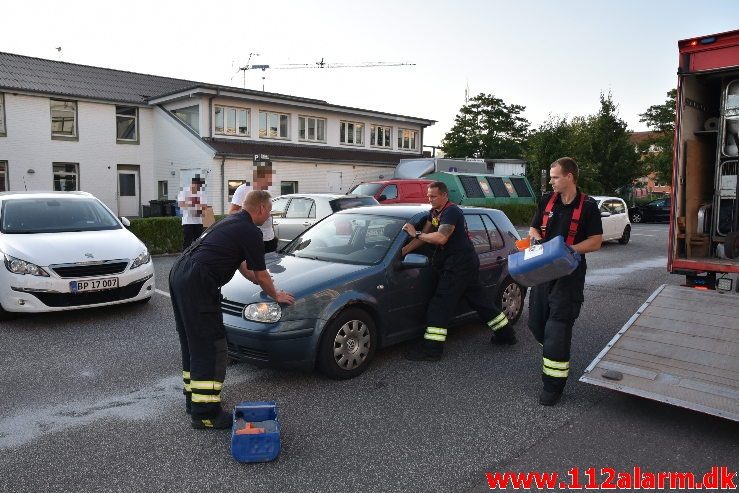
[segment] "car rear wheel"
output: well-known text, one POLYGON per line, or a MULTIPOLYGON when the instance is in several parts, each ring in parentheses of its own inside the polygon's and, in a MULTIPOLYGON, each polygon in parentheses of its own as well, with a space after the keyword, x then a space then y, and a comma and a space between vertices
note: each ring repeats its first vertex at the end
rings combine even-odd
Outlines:
POLYGON ((323 333, 318 352, 318 369, 325 375, 330 378, 339 380, 352 378, 359 375, 366 369, 373 357, 377 343, 377 334, 374 322, 371 316, 363 310, 356 308, 352 308, 344 311, 328 324, 323 333))
POLYGON ((505 314, 508 319, 511 323, 515 323, 520 317, 523 310, 526 288, 517 283, 512 278, 507 277, 503 282, 498 292, 497 304, 505 314))
POLYGON ((641 212, 634 212, 632 213, 631 222, 634 223, 639 223, 643 222, 643 217, 641 212))
POLYGON ((630 233, 631 229, 629 225, 627 225, 624 229, 622 236, 618 240, 620 244, 624 245, 629 243, 630 237, 630 233))

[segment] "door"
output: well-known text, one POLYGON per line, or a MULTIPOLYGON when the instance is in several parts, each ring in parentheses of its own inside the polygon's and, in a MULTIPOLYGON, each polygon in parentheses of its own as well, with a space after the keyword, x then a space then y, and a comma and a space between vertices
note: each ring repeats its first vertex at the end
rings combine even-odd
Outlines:
POLYGON ((140 190, 139 167, 130 165, 118 165, 118 185, 117 196, 118 216, 135 217, 140 216, 140 190))
POLYGON ((396 203, 399 202, 398 195, 398 186, 394 184, 391 184, 386 186, 380 193, 380 198, 379 196, 378 201, 384 204, 396 203))
POLYGON ((327 187, 329 193, 342 193, 342 172, 330 171, 327 174, 327 187))
POLYGON ((306 197, 293 197, 290 201, 283 217, 275 220, 279 233, 279 239, 281 242, 290 241, 316 222, 316 206, 314 200, 306 197))
POLYGON ((610 240, 614 238, 616 228, 615 225, 616 218, 612 216, 612 215, 612 211, 610 207, 610 203, 608 200, 604 200, 601 204, 599 210, 600 213, 606 213, 611 214, 607 217, 601 217, 602 226, 603 232, 603 240, 610 240))

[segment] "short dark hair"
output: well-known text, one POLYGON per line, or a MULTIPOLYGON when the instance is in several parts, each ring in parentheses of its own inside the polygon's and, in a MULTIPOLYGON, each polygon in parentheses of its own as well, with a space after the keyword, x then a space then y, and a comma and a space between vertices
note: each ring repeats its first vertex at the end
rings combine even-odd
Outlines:
POLYGON ((572 174, 575 183, 577 183, 579 174, 579 169, 577 164, 573 158, 567 157, 563 157, 554 161, 549 167, 560 166, 564 174, 572 174))
POLYGON ((436 188, 443 194, 447 194, 448 196, 448 189, 447 185, 443 182, 441 181, 435 181, 428 185, 428 188, 436 188))

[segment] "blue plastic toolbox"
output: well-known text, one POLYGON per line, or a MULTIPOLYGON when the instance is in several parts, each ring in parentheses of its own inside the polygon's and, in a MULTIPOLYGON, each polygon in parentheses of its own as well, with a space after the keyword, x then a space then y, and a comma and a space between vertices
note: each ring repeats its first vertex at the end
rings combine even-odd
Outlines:
POLYGON ((276 402, 270 401, 263 401, 259 402, 243 402, 235 406, 233 413, 233 421, 231 439, 231 450, 233 458, 240 462, 265 462, 273 460, 277 457, 280 451, 280 428, 276 402), (254 431, 264 430, 260 432, 243 434, 249 427, 254 431))
POLYGON ((579 263, 580 256, 566 245, 562 236, 557 236, 542 244, 529 247, 508 257, 508 266, 511 277, 519 283, 525 286, 533 286, 556 279, 571 273, 576 269, 579 263))

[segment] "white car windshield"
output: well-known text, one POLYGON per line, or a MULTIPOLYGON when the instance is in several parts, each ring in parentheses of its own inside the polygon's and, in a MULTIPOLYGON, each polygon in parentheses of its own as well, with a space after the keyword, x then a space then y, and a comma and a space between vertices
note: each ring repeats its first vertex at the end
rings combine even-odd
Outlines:
POLYGON ((0 232, 7 234, 24 234, 110 230, 122 228, 115 217, 96 199, 40 198, 25 198, 23 199, 9 199, 2 202, 0 232))
POLYGON ((335 262, 364 265, 370 265, 380 262, 385 256, 393 242, 401 232, 402 227, 405 221, 398 218, 360 214, 336 214, 326 218, 315 226, 298 237, 281 252, 298 257, 335 262))

